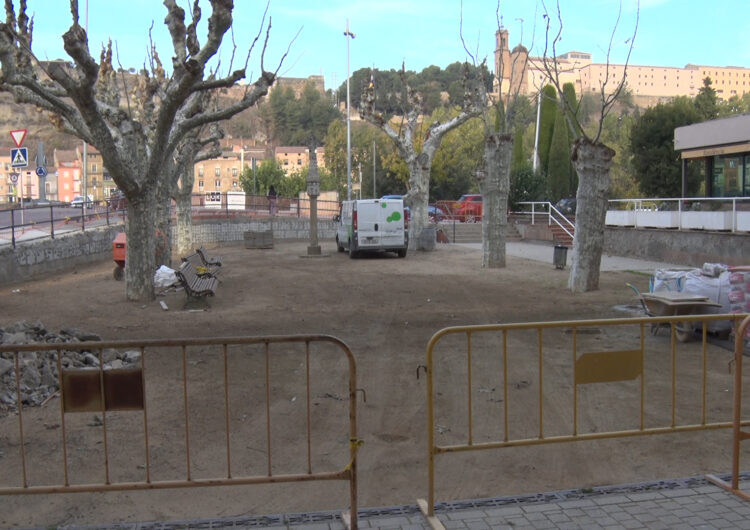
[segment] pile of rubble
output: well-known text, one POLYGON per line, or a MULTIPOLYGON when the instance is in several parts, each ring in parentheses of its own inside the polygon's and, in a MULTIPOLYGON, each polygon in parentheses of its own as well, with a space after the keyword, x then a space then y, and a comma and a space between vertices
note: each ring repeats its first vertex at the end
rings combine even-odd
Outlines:
MULTIPOLYGON (((24 406, 38 406, 59 390, 57 355, 56 351, 40 351, 19 353, 19 380, 21 400, 24 406)), ((34 343, 60 343, 71 344, 92 341, 101 341, 101 336, 73 328, 63 329, 57 333, 48 331, 41 321, 32 322, 21 321, 0 329, 0 345, 12 345, 34 343)), ((14 353, 0 353, 0 411, 15 410, 18 398, 16 379, 14 353)), ((83 351, 61 347, 61 368, 99 368, 99 352, 83 351)), ((104 369, 121 368, 139 364, 141 351, 131 350, 123 352, 112 349, 104 349, 101 353, 104 369)))

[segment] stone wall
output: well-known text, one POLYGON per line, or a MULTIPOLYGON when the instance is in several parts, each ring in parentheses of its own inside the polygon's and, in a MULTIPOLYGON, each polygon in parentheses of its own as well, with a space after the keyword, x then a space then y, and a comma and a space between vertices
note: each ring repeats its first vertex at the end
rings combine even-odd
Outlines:
POLYGON ((700 267, 705 263, 723 263, 729 265, 750 265, 750 234, 741 233, 641 229, 605 227, 604 251, 612 255, 624 256, 696 267, 700 267))
POLYGON ((0 284, 11 283, 62 271, 77 265, 99 261, 106 259, 112 259, 112 242, 116 234, 124 230, 121 225, 58 235, 53 239, 49 238, 18 244, 15 249, 9 246, 0 248, 0 284))
MULTIPOLYGON (((9 246, 0 248, 0 285, 41 277, 46 274, 58 272, 83 264, 112 259, 112 243, 116 234, 124 230, 123 225, 109 227, 89 229, 84 232, 78 232, 59 235, 54 239, 44 239, 18 244, 15 249, 9 246)), ((309 219, 277 217, 256 219, 214 219, 197 222, 193 227, 194 246, 207 245, 243 244, 245 231, 273 230, 274 239, 299 240, 309 240, 309 219)), ((318 220, 318 236, 320 240, 334 240, 336 232, 336 224, 330 220, 318 220)))
MULTIPOLYGON (((308 218, 297 218, 277 217, 252 219, 240 218, 229 222, 225 219, 206 220, 193 225, 193 240, 197 247, 203 244, 208 245, 219 243, 223 244, 232 243, 241 244, 244 240, 244 232, 249 231, 260 232, 272 230, 275 239, 284 240, 309 240, 310 224, 308 218)), ((318 220, 318 238, 322 240, 327 239, 335 239, 336 231, 336 223, 330 220, 318 220)))
MULTIPOLYGON (((605 253, 672 263, 688 266, 701 267, 705 262, 733 265, 750 265, 750 235, 743 233, 731 233, 621 228, 607 227, 605 231, 605 253)), ((61 235, 53 239, 46 239, 20 244, 15 248, 7 247, 0 248, 0 284, 12 283, 66 270, 77 265, 112 259, 112 242, 116 234, 124 229, 121 225, 61 235)), ((197 222, 193 227, 194 245, 211 245, 244 244, 244 232, 273 230, 274 240, 307 240, 309 236, 309 219, 276 217, 256 219, 214 219, 197 222)), ((335 239, 336 223, 330 220, 318 220, 318 236, 321 241, 335 239)), ((524 239, 547 239, 544 235, 528 230, 524 232, 524 239)))

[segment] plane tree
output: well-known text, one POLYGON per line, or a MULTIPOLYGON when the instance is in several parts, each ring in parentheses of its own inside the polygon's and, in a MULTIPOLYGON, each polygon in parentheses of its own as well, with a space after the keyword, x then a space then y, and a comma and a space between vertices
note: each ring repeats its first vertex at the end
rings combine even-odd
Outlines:
POLYGON ((569 98, 564 97, 564 90, 560 75, 563 67, 557 59, 557 46, 562 39, 563 23, 558 1, 556 13, 550 14, 545 7, 544 17, 546 24, 544 51, 542 58, 542 65, 549 80, 557 90, 570 131, 576 137, 571 150, 571 160, 578 176, 577 199, 574 240, 568 287, 572 292, 585 292, 598 289, 600 268, 604 239, 604 230, 610 180, 610 172, 615 154, 614 150, 600 141, 606 118, 626 86, 627 66, 633 47, 638 26, 639 8, 636 12, 633 33, 627 40, 627 54, 621 77, 617 80, 611 71, 610 58, 621 13, 621 4, 607 49, 605 75, 598 92, 598 122, 593 129, 586 130, 579 121, 577 109, 569 98), (556 27, 553 35, 553 23, 556 27))
MULTIPOLYGON (((137 77, 138 87, 128 86, 129 78, 119 74, 112 66, 111 42, 102 50, 98 63, 90 53, 87 32, 79 23, 78 0, 70 0, 71 26, 62 36, 64 48, 72 62, 41 63, 32 49, 33 21, 27 16, 27 0, 20 0, 17 15, 12 0, 5 0, 6 20, 0 26, 0 64, 2 68, 0 90, 10 92, 17 102, 30 104, 49 112, 59 127, 97 148, 115 183, 128 200, 128 254, 125 267, 126 297, 130 300, 146 301, 154 298, 156 204, 163 203, 172 190, 162 182, 176 150, 191 131, 211 123, 227 119, 251 106, 266 93, 276 78, 278 70, 267 71, 263 64, 271 27, 269 20, 260 60, 261 73, 255 81, 246 85, 241 99, 222 108, 196 110, 192 102, 203 93, 233 87, 246 77, 246 68, 260 31, 250 46, 244 65, 223 77, 211 72, 209 62, 219 51, 225 36, 232 26, 233 0, 212 0, 204 43, 198 39, 197 29, 202 13, 199 0, 194 0, 191 6, 191 19, 187 24, 185 11, 173 0, 163 0, 167 12, 164 22, 170 34, 172 46, 171 75, 152 61, 150 70, 144 67, 137 77)), ((260 27, 265 27, 265 15, 260 27)))
POLYGON ((405 99, 402 103, 405 112, 398 125, 394 125, 375 109, 375 91, 372 82, 363 90, 360 111, 361 118, 382 130, 394 143, 409 172, 408 189, 404 202, 410 207, 411 217, 409 227, 409 249, 416 249, 419 236, 428 223, 428 209, 430 174, 433 160, 445 134, 472 118, 480 115, 484 108, 482 93, 475 80, 469 79, 468 71, 464 78, 464 98, 457 115, 442 122, 436 121, 428 125, 423 122, 424 104, 422 95, 409 85, 404 64, 402 65, 401 80, 405 90, 405 99), (419 140, 421 128, 424 128, 420 145, 419 140))

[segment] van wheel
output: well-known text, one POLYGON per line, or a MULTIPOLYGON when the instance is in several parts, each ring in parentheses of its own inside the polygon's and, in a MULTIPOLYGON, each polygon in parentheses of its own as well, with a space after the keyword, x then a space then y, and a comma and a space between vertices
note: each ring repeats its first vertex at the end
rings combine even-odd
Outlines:
POLYGON ((402 258, 406 257, 407 251, 407 249, 405 248, 403 249, 399 249, 397 252, 398 257, 401 258, 402 258))
POLYGON ((358 252, 354 250, 352 245, 350 241, 349 244, 349 255, 350 259, 356 259, 358 255, 358 252))
POLYGON ((337 236, 336 237, 337 251, 340 252, 344 252, 344 248, 340 243, 337 236))

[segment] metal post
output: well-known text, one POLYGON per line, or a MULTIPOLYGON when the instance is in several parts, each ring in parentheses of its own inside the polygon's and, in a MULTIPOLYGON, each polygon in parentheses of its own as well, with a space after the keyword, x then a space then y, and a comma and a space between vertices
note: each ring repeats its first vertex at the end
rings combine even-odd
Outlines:
POLYGON ((377 198, 376 189, 376 143, 374 139, 373 141, 373 198, 377 198))
POLYGON ((349 29, 349 21, 347 18, 346 25, 346 30, 344 33, 347 43, 347 200, 351 200, 351 138, 350 115, 350 80, 349 65, 350 61, 349 48, 349 36, 354 40, 355 36, 349 29))

